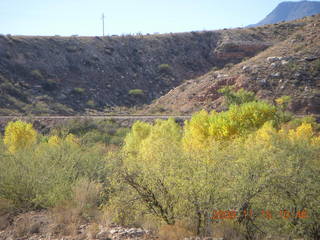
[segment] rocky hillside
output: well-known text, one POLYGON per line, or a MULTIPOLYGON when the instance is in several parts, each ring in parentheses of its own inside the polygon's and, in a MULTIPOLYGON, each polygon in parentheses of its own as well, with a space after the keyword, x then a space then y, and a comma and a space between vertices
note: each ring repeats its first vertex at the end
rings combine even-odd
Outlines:
POLYGON ((0 115, 25 114, 66 114, 87 113, 91 111, 106 112, 113 112, 120 106, 130 107, 147 103, 165 94, 170 90, 187 80, 203 75, 213 68, 221 68, 227 64, 240 62, 245 58, 249 58, 271 46, 277 44, 302 27, 305 23, 289 24, 258 29, 240 29, 173 34, 137 36, 87 37, 46 37, 0 36, 0 115))
MULTIPOLYGON (((240 63, 232 67, 226 68, 216 71, 212 71, 203 76, 188 81, 184 83, 156 101, 148 109, 149 112, 176 112, 189 113, 199 110, 203 108, 208 110, 215 109, 223 109, 223 97, 217 91, 221 88, 228 85, 233 86, 237 89, 244 88, 255 92, 261 98, 271 101, 283 95, 288 95, 292 97, 292 102, 289 109, 298 114, 320 114, 320 15, 312 17, 308 17, 291 23, 292 24, 304 24, 304 26, 293 34, 287 39, 272 47, 267 49, 256 56, 240 63)), ((277 24, 279 28, 286 27, 287 23, 277 24)), ((260 27, 254 30, 258 33, 264 29, 260 27)))
POLYGON ((278 23, 284 21, 290 21, 320 13, 320 2, 318 1, 301 1, 299 2, 283 2, 278 5, 268 16, 258 23, 254 25, 249 26, 251 27, 260 26, 268 24, 273 24, 278 23))

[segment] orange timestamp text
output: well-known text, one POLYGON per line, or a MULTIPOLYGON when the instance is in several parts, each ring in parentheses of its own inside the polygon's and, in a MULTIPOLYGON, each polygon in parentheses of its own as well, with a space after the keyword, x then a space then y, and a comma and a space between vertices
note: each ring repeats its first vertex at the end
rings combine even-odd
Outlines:
POLYGON ((258 216, 263 217, 267 219, 271 219, 275 217, 279 217, 285 219, 293 218, 304 219, 308 218, 308 213, 306 209, 300 210, 295 212, 291 212, 287 210, 281 210, 276 213, 272 211, 268 210, 262 210, 261 209, 260 214, 254 213, 252 209, 248 210, 241 211, 233 210, 213 210, 211 220, 235 219, 240 216, 245 217, 249 217, 258 216))

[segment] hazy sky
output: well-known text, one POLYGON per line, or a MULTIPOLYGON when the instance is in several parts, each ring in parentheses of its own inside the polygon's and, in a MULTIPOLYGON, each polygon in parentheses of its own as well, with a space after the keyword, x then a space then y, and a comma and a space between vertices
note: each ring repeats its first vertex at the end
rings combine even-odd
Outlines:
POLYGON ((102 27, 101 14, 105 13, 105 30, 106 34, 149 33, 160 32, 158 33, 191 31, 200 30, 209 30, 233 27, 239 27, 244 26, 258 22, 276 7, 283 0, 0 0, 0 33, 4 34, 23 35, 56 35, 69 36, 75 34, 83 36, 97 36, 102 35, 102 27))

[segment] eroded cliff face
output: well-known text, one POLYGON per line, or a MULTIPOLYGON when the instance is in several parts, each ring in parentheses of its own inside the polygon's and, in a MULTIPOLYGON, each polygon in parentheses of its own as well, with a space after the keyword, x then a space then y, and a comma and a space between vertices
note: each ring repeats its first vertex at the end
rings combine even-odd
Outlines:
MULTIPOLYGON (((246 58, 254 56, 287 36, 286 32, 281 31, 274 35, 274 27, 262 28, 258 31, 254 29, 241 29, 157 35, 137 36, 91 37, 42 37, 0 36, 0 114, 5 115, 21 113, 46 114, 66 114, 83 113, 89 110, 102 111, 113 111, 116 106, 126 106, 130 107, 147 103, 165 94, 171 89, 179 85, 188 79, 195 78, 208 72, 214 67, 221 68, 230 63, 237 63, 246 58)), ((291 26, 292 30, 301 26, 291 26)))

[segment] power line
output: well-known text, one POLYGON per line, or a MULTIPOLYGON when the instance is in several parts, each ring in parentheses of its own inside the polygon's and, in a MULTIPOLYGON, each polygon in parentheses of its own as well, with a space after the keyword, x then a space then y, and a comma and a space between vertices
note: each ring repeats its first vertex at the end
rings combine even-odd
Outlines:
POLYGON ((103 36, 105 36, 104 25, 104 21, 105 17, 103 12, 102 17, 102 28, 103 36))

